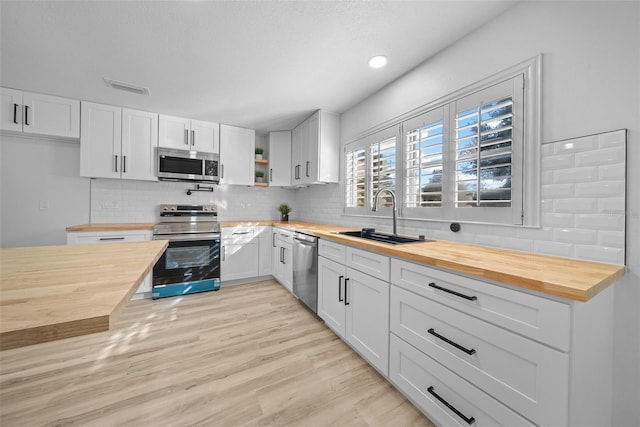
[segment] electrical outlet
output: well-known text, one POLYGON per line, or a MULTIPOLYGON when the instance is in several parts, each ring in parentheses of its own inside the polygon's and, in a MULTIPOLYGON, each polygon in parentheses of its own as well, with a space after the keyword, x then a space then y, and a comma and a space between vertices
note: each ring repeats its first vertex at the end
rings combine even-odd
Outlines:
POLYGON ((43 210, 41 211, 48 210, 50 207, 50 201, 48 200, 39 200, 39 210, 43 210))

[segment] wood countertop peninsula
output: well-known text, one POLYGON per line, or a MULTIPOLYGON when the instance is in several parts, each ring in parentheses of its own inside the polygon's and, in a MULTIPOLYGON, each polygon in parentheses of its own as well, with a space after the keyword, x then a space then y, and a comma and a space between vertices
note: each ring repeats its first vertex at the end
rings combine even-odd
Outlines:
POLYGON ((626 272, 625 266, 560 257, 442 240, 400 245, 391 245, 338 234, 337 232, 357 229, 357 227, 349 227, 294 221, 289 222, 273 221, 241 221, 237 222, 221 222, 222 227, 229 227, 247 225, 270 225, 310 234, 325 239, 406 260, 467 275, 473 277, 498 282, 576 301, 586 302, 624 276, 626 272))
POLYGON ((0 249, 0 349, 4 350, 44 342, 108 330, 112 318, 130 298, 161 256, 168 244, 166 240, 155 241, 37 247, 0 249))
POLYGON ((154 223, 95 223, 93 224, 85 224, 67 227, 66 230, 68 232, 75 232, 98 231, 117 231, 140 230, 153 230, 154 223))

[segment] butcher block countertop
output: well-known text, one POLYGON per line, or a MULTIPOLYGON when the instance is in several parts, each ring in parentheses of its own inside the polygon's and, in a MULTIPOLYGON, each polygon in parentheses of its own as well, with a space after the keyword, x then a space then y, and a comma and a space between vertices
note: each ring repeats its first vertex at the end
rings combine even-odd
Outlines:
POLYGON ((79 245, 51 246, 0 249, 0 349, 4 350, 44 342, 108 330, 111 319, 131 297, 167 247, 167 240, 154 241, 79 245))
POLYGON ((586 302, 625 275, 626 266, 586 261, 484 246, 439 240, 430 242, 393 245, 337 234, 338 231, 354 230, 358 227, 346 227, 302 222, 258 221, 247 221, 243 222, 221 222, 222 227, 249 225, 270 225, 300 231, 325 239, 402 259, 452 271, 479 278, 503 283, 581 302, 586 302))
POLYGON ((68 232, 75 232, 98 231, 117 231, 140 230, 153 230, 154 223, 96 223, 94 224, 85 224, 67 227, 66 230, 68 232))

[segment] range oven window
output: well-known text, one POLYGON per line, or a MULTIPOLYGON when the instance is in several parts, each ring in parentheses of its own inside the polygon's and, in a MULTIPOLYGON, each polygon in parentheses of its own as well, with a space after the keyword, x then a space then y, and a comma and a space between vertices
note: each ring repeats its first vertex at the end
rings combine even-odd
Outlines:
POLYGON ((153 271, 153 285, 163 285, 220 278, 220 237, 213 239, 170 241, 168 246, 163 255, 155 265, 153 271))

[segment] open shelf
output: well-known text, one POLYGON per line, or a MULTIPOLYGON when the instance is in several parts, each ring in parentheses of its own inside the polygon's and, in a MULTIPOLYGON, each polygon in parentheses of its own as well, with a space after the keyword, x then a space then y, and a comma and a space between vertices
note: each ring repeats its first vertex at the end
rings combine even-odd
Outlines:
POLYGON ((261 187, 268 187, 268 183, 262 182, 254 182, 254 186, 261 187))
POLYGON ((268 160, 264 159, 255 159, 255 163, 258 164, 262 165, 266 165, 268 164, 268 160))

